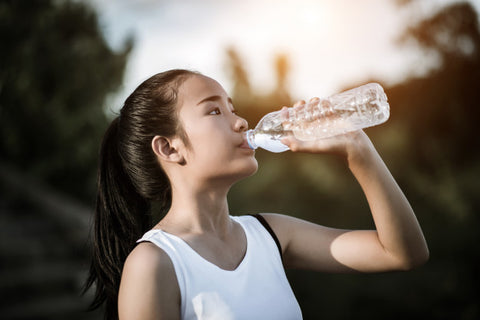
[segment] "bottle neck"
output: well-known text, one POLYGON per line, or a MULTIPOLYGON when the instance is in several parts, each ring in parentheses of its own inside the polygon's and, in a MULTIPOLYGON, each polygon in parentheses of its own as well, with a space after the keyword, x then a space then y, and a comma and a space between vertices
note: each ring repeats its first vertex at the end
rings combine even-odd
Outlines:
POLYGON ((254 150, 258 148, 258 147, 255 142, 255 133, 253 129, 249 129, 251 130, 247 130, 246 133, 245 132, 247 142, 250 148, 254 150))

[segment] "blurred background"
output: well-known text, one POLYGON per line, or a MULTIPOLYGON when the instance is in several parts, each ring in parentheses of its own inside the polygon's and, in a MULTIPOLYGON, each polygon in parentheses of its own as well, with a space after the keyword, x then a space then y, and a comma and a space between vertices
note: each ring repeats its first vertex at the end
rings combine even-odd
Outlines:
MULTIPOLYGON (((410 201, 423 228, 431 253, 430 262, 415 271, 360 275, 338 275, 291 271, 287 272, 306 319, 403 319, 417 316, 432 319, 479 319, 480 142, 477 131, 480 114, 480 54, 479 1, 405 0, 332 1, 294 0, 201 1, 107 0, 73 1, 60 0, 0 1, 0 319, 101 319, 100 312, 85 312, 92 294, 80 295, 89 265, 89 229, 94 204, 97 155, 103 132, 124 99, 143 79, 170 68, 192 68, 218 80, 232 97, 237 110, 254 126, 263 114, 302 98, 323 97, 372 81, 383 84, 392 108, 389 122, 366 130, 410 201)), ((373 228, 364 195, 343 162, 331 157, 285 153, 273 154, 258 149, 259 173, 237 184, 229 194, 232 215, 259 212, 282 212, 330 226, 344 228, 373 228)))

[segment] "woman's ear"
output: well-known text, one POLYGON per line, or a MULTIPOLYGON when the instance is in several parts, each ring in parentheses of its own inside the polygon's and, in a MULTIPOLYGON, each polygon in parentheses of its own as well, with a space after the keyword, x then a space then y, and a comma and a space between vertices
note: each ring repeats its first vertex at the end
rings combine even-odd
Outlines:
POLYGON ((184 163, 184 159, 183 155, 179 152, 178 147, 174 143, 175 138, 171 139, 163 136, 155 136, 152 140, 152 148, 157 157, 167 162, 184 163))

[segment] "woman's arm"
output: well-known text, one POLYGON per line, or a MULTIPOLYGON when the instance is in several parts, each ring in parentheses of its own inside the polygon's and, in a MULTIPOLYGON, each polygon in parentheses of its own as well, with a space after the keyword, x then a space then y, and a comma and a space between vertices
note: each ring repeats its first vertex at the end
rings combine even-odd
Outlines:
POLYGON ((362 130, 341 136, 317 141, 302 142, 292 137, 285 138, 283 142, 288 145, 293 152, 330 153, 339 154, 345 158, 351 171, 361 186, 365 194, 376 226, 376 230, 368 231, 359 230, 355 231, 328 228, 287 216, 266 214, 265 217, 277 234, 284 251, 284 262, 287 267, 336 272, 346 272, 350 271, 373 272, 410 269, 426 262, 429 255, 428 248, 419 224, 409 203, 370 141, 362 130))
POLYGON ((180 319, 180 293, 173 265, 170 259, 166 253, 152 243, 145 242, 138 245, 127 258, 124 267, 119 292, 118 307, 120 320, 131 320, 136 319, 140 320, 161 319, 180 319))

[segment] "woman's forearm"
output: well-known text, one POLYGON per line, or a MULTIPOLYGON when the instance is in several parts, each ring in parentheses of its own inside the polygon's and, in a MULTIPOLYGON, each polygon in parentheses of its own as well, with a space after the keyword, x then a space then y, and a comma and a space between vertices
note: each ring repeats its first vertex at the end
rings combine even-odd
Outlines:
POLYGON ((429 254, 428 249, 423 233, 412 208, 405 196, 379 155, 369 140, 361 144, 360 150, 349 153, 348 162, 350 170, 356 178, 363 190, 368 201, 377 231, 378 235, 378 239, 384 249, 395 258, 397 258, 401 266, 406 269, 422 264, 428 259, 429 254))

